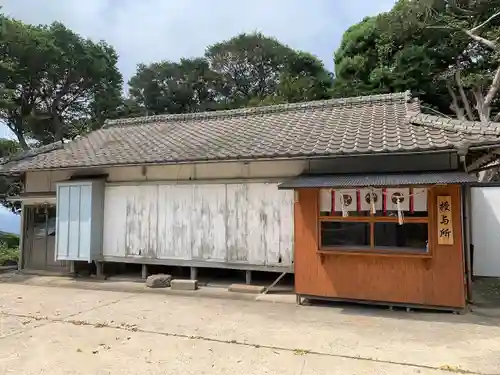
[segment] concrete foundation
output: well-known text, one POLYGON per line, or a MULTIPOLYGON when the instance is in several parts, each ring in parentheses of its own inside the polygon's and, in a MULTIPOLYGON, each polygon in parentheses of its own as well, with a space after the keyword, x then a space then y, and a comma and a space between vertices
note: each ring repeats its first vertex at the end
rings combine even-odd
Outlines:
POLYGON ((188 280, 176 279, 171 281, 171 289, 174 290, 197 290, 198 286, 197 280, 188 280))
POLYGON ((229 288, 230 293, 231 292, 235 292, 253 294, 258 294, 262 293, 265 289, 265 287, 256 285, 236 284, 232 284, 229 288))

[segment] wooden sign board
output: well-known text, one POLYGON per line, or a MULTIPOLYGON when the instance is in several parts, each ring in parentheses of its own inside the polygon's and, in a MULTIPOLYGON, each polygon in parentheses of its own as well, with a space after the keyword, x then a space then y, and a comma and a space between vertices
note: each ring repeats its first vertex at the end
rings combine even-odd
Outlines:
POLYGON ((439 245, 454 245, 453 234, 452 209, 451 200, 451 196, 437 196, 437 215, 438 213, 437 221, 438 229, 437 233, 439 245))

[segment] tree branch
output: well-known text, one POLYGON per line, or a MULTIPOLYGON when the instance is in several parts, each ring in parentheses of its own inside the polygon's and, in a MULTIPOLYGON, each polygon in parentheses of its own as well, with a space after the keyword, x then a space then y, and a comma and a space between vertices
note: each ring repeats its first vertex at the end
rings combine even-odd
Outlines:
POLYGON ((480 119, 481 123, 486 125, 489 123, 490 119, 490 114, 491 110, 490 106, 486 105, 485 104, 484 96, 482 91, 481 88, 477 88, 473 90, 472 91, 476 100, 476 108, 478 112, 480 119))
POLYGON ((460 71, 458 68, 455 73, 455 80, 458 87, 461 98, 468 118, 471 121, 475 120, 474 119, 474 115, 464 89, 463 86, 460 75, 460 71))
POLYGON ((497 69, 491 85, 487 95, 484 101, 486 106, 491 106, 491 104, 498 91, 500 88, 500 65, 497 69))
POLYGON ((458 119, 463 120, 465 120, 463 109, 459 106, 457 97, 449 82, 447 82, 446 85, 449 92, 452 100, 452 104, 450 107, 455 113, 458 119))
POLYGON ((465 33, 473 39, 477 41, 494 50, 497 50, 497 44, 492 41, 482 37, 475 34, 469 30, 463 30, 465 33))
POLYGON ((490 22, 495 18, 499 16, 500 16, 500 12, 497 12, 481 24, 475 27, 470 30, 471 33, 475 33, 477 31, 481 28, 483 27, 490 22))
POLYGON ((437 114, 442 117, 448 118, 451 119, 451 117, 439 111, 432 108, 432 107, 427 106, 420 104, 421 108, 424 108, 437 114))

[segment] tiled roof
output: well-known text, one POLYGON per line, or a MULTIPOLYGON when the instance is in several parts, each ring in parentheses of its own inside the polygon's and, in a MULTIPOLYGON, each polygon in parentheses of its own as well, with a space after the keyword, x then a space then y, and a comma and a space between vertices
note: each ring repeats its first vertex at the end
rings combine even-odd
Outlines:
POLYGON ((221 160, 326 156, 394 152, 410 152, 453 148, 465 143, 475 143, 486 140, 497 141, 497 130, 486 136, 467 131, 467 126, 446 120, 440 124, 435 119, 421 114, 418 100, 412 99, 409 93, 391 94, 262 107, 200 113, 167 115, 107 121, 105 127, 50 151, 4 163, 4 171, 17 172, 37 169, 70 168, 100 166, 221 160))
POLYGON ((284 182, 279 185, 279 189, 316 188, 328 188, 367 187, 398 186, 420 185, 443 184, 459 184, 477 182, 477 178, 465 172, 457 171, 432 172, 385 174, 344 174, 311 176, 301 176, 284 182))
POLYGON ((500 136, 500 123, 491 122, 486 125, 476 121, 457 120, 457 119, 446 118, 433 115, 419 113, 419 114, 410 117, 409 119, 412 124, 419 125, 456 132, 469 135, 488 136, 496 137, 500 136))

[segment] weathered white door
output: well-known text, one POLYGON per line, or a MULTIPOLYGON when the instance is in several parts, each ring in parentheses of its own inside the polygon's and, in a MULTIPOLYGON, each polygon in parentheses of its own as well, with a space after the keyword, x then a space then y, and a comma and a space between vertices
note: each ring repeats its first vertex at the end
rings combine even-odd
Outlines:
POLYGON ((472 187, 471 217, 472 235, 472 243, 474 247, 473 260, 473 275, 477 276, 496 277, 500 277, 500 187, 472 187))
POLYGON ((104 229, 104 244, 103 253, 105 257, 115 258, 130 257, 187 260, 226 263, 243 263, 252 265, 291 266, 293 261, 293 212, 294 198, 293 191, 279 191, 276 183, 258 183, 210 184, 146 184, 122 186, 108 185, 105 190, 104 229))

